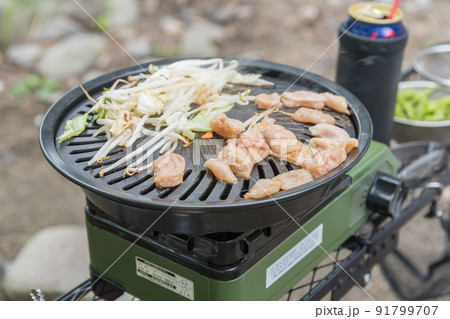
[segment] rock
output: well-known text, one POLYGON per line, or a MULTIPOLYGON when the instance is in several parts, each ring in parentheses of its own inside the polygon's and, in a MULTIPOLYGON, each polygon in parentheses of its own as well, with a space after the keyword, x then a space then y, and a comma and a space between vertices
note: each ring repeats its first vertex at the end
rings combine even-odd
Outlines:
POLYGON ((447 214, 450 213, 450 186, 446 186, 442 192, 440 199, 438 201, 438 208, 443 214, 447 214))
POLYGON ((33 122, 36 127, 40 127, 40 125, 44 116, 44 114, 40 113, 41 114, 37 114, 33 119, 33 122))
POLYGON ((415 0, 411 1, 406 1, 406 2, 402 4, 401 8, 406 12, 419 12, 425 10, 429 10, 432 4, 432 1, 430 0, 415 0))
POLYGON ((234 15, 233 12, 232 12, 226 8, 219 8, 213 13, 212 17, 215 22, 223 24, 227 23, 233 20, 234 19, 234 15))
POLYGON ((179 14, 182 19, 186 21, 191 21, 196 18, 196 11, 194 7, 190 6, 184 6, 179 8, 179 14))
POLYGON ((4 274, 5 269, 7 268, 7 264, 5 260, 3 258, 1 254, 0 257, 0 282, 4 274))
POLYGON ((40 55, 41 51, 41 47, 37 44, 33 43, 27 44, 14 44, 9 47, 6 53, 7 60, 18 65, 25 67, 31 67, 40 55))
POLYGON ((82 22, 84 25, 89 26, 94 23, 90 16, 94 17, 98 17, 101 13, 103 9, 102 0, 77 0, 77 2, 73 1, 63 1, 61 4, 60 12, 73 18, 78 21, 82 22))
POLYGON ((63 226, 52 226, 42 230, 29 239, 19 253, 15 260, 11 262, 5 270, 3 281, 3 288, 6 295, 13 300, 30 300, 29 293, 31 288, 39 288, 44 294, 47 300, 51 300, 70 290, 89 277, 88 266, 89 268, 88 248, 85 227, 77 225, 65 225, 63 226))
POLYGON ((151 54, 152 50, 151 44, 149 38, 146 36, 140 36, 142 37, 133 38, 125 42, 124 45, 125 50, 134 58, 137 59, 148 56, 151 54))
POLYGON ((225 6, 217 8, 212 15, 212 19, 216 22, 223 24, 225 24, 237 19, 240 20, 244 20, 249 18, 253 15, 254 11, 253 6, 249 5, 239 5, 235 2, 228 2, 225 6))
POLYGON ((106 5, 106 18, 108 26, 108 30, 117 35, 122 35, 128 32, 131 27, 137 22, 139 15, 139 10, 140 12, 138 1, 134 0, 129 0, 125 1, 121 0, 109 0, 106 5))
POLYGON ((184 23, 180 20, 172 16, 168 15, 166 15, 161 18, 158 23, 158 26, 163 33, 169 36, 174 36, 178 35, 182 32, 184 25, 184 23))
POLYGON ((58 13, 61 7, 61 1, 59 0, 39 0, 39 5, 35 6, 35 9, 37 13, 44 17, 50 17, 58 13))
POLYGON ((218 48, 217 44, 225 38, 225 29, 221 26, 204 19, 197 18, 192 23, 185 31, 183 37, 181 45, 182 54, 186 56, 218 56, 218 48))
POLYGON ((50 19, 45 20, 41 27, 42 28, 36 28, 36 32, 33 35, 33 39, 40 41, 51 41, 59 39, 67 35, 83 31, 83 27, 80 23, 69 17, 65 15, 60 14, 49 18, 50 19))
POLYGON ((82 72, 89 68, 95 61, 97 56, 104 50, 107 44, 107 40, 103 35, 88 33, 80 33, 71 36, 56 44, 48 49, 39 61, 38 66, 39 72, 45 76, 60 80, 70 74, 77 74, 82 72))
POLYGON ((298 12, 298 18, 300 19, 303 24, 309 24, 314 22, 318 19, 320 14, 320 10, 318 6, 313 4, 307 4, 300 6, 300 7, 297 12, 298 12))

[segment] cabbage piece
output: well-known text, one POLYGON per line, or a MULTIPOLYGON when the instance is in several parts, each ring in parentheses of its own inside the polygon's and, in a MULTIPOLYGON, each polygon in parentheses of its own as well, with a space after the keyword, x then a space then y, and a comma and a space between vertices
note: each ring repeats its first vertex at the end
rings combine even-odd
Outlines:
POLYGON ((143 114, 151 116, 157 114, 161 114, 162 110, 164 106, 163 102, 159 99, 151 94, 148 94, 143 92, 139 96, 137 104, 137 111, 143 114))
POLYGON ((77 116, 70 120, 66 121, 64 129, 64 132, 57 138, 58 142, 59 143, 60 143, 71 138, 71 137, 76 136, 82 133, 85 129, 88 123, 87 119, 88 117, 88 113, 85 113, 85 114, 77 116))
POLYGON ((221 107, 214 109, 209 112, 202 111, 188 122, 184 127, 184 130, 189 130, 199 132, 207 132, 212 130, 210 123, 211 119, 216 115, 220 113, 225 113, 232 109, 235 103, 231 103, 231 104, 221 107))

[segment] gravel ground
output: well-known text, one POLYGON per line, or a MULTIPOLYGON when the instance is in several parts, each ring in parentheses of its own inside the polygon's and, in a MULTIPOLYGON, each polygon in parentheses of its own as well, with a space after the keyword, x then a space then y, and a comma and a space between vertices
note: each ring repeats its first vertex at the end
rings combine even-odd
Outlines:
MULTIPOLYGON (((80 1, 122 47, 126 48, 132 58, 88 19, 85 13, 68 0, 52 6, 52 0, 40 1, 40 7, 24 10, 22 23, 15 28, 9 41, 2 38, 3 49, 0 53, 0 135, 2 139, 0 146, 0 172, 2 179, 0 186, 0 263, 12 261, 29 237, 39 230, 51 225, 70 224, 83 224, 84 197, 80 189, 57 174, 43 158, 38 143, 38 128, 40 120, 54 99, 69 89, 94 76, 141 61, 166 57, 204 55, 232 56, 263 59, 299 67, 332 79, 334 75, 338 46, 336 42, 338 25, 346 18, 346 8, 355 1, 342 0, 286 1, 127 1, 129 7, 112 9, 115 1, 80 1), (61 86, 52 96, 38 100, 32 92, 18 99, 11 98, 11 90, 30 74, 39 74, 46 78, 54 77, 61 86), (103 37, 77 57, 65 60, 73 51, 74 35, 87 45, 93 34, 103 37), (36 52, 33 56, 7 53, 10 48, 30 43, 36 47, 25 52, 36 52), (69 63, 71 67, 62 76, 49 71, 56 65, 62 71, 69 63), (117 18, 117 11, 122 12, 121 19, 117 18), (65 27, 54 27, 60 22, 65 27)), ((446 0, 422 1, 404 2, 405 23, 410 33, 404 59, 404 68, 410 66, 415 55, 430 44, 450 41, 450 30, 447 26, 450 2, 446 0)), ((401 244, 406 246, 414 257, 434 259, 440 256, 442 249, 437 243, 444 242, 444 235, 437 231, 436 222, 418 217, 402 231, 401 244)), ((397 300, 377 267, 373 274, 373 280, 366 290, 377 300, 397 300)), ((344 299, 349 300, 366 300, 369 296, 358 288, 354 288, 344 299)), ((4 14, 7 1, 0 1, 0 13, 4 14)), ((5 298, 0 291, 0 300, 5 298)))

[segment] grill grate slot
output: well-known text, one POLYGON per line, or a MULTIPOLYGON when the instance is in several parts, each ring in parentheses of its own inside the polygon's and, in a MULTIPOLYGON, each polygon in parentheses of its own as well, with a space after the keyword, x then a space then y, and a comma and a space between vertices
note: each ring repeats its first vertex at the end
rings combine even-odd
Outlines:
POLYGON ((265 173, 264 168, 263 166, 259 164, 258 166, 257 164, 257 169, 259 174, 259 178, 262 179, 266 178, 266 174, 265 173))
POLYGON ((230 193, 233 186, 232 184, 226 184, 220 196, 220 200, 226 200, 228 197, 230 193))
POLYGON ((199 198, 200 201, 205 201, 211 194, 213 190, 216 185, 218 180, 214 177, 211 181, 208 187, 199 198))
POLYGON ((145 189, 140 192, 141 195, 145 195, 151 192, 156 189, 156 185, 155 183, 151 183, 153 184, 149 187, 145 189))
POLYGON ((144 178, 139 179, 136 181, 127 185, 122 188, 123 190, 127 191, 141 184, 149 179, 153 177, 153 174, 148 174, 143 177, 144 178))
POLYGON ((102 147, 94 147, 92 148, 85 148, 73 150, 68 154, 72 155, 86 153, 92 152, 96 152, 102 147))
POLYGON ((74 137, 73 140, 68 143, 67 146, 79 146, 92 144, 96 144, 101 143, 102 146, 106 141, 106 138, 100 139, 94 139, 92 138, 88 140, 77 140, 76 141, 77 137, 74 137))
MULTIPOLYGON (((88 156, 90 157, 82 157, 75 160, 76 164, 77 163, 87 162, 90 161, 93 156, 88 156)), ((113 151, 108 154, 108 156, 112 156, 113 155, 122 153, 123 151, 122 149, 118 149, 113 151)), ((93 168, 95 169, 96 168, 92 166, 92 168, 93 168)))
POLYGON ((113 185, 117 183, 125 180, 131 177, 130 175, 126 174, 125 174, 121 176, 108 181, 107 184, 109 185, 113 185))
POLYGON ((243 183, 240 194, 240 197, 243 198, 244 196, 249 190, 250 181, 248 180, 244 180, 243 183))
POLYGON ((201 170, 198 176, 195 180, 193 184, 179 199, 182 200, 186 200, 194 191, 198 186, 205 176, 207 171, 205 170, 201 170))
MULTIPOLYGON (((112 170, 105 173, 104 173, 103 177, 119 172, 123 173, 122 171, 126 169, 127 166, 126 165, 122 165, 112 170)), ((98 179, 99 178, 103 178, 101 177, 100 176, 100 172, 98 172, 94 177, 98 179)), ((87 171, 91 169, 89 166, 87 166, 83 169, 87 171)))
POLYGON ((269 159, 268 162, 271 167, 274 174, 274 176, 276 176, 280 174, 280 171, 278 167, 274 161, 273 159, 269 159))
MULTIPOLYGON (((101 162, 98 162, 90 166, 87 167, 91 169, 96 169, 101 167, 102 166, 108 166, 116 162, 121 158, 116 157, 114 158, 109 158, 101 162)), ((119 153, 121 153, 120 151, 119 153)))
MULTIPOLYGON (((165 198, 175 191, 179 186, 175 186, 177 187, 172 187, 168 188, 160 193, 159 196, 159 198, 165 198)), ((183 178, 183 182, 187 179, 192 172, 192 170, 188 170, 184 173, 183 178)))
MULTIPOLYGON (((82 133, 77 136, 78 137, 92 137, 92 136, 95 131, 91 132, 86 132, 86 131, 82 133)), ((97 135, 98 137, 102 137, 107 135, 106 134, 105 132, 102 132, 97 135)))

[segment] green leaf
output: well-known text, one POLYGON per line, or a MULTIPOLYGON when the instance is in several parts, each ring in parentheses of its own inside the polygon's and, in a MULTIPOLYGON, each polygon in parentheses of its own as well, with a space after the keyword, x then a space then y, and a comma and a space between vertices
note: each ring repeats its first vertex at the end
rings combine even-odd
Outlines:
POLYGON ((29 88, 21 82, 20 82, 13 86, 10 92, 12 98, 14 99, 18 99, 26 95, 30 92, 29 88))
POLYGON ((104 108, 100 108, 98 112, 95 114, 94 115, 91 121, 90 121, 91 123, 95 122, 100 118, 104 118, 105 114, 106 116, 107 110, 104 108))
POLYGON ((41 88, 45 90, 50 91, 52 92, 57 90, 60 88, 60 84, 56 81, 51 79, 45 78, 42 82, 41 88))
POLYGON ((40 88, 35 91, 35 95, 36 99, 40 102, 46 103, 50 103, 54 101, 54 93, 51 91, 40 88))
POLYGON ((42 80, 38 75, 32 74, 26 77, 23 82, 25 86, 29 88, 30 89, 36 89, 42 85, 42 80))
POLYGON ((80 134, 84 131, 87 124, 87 120, 88 114, 87 112, 86 114, 78 116, 72 119, 67 121, 65 125, 64 132, 57 138, 58 142, 59 143, 60 143, 71 138, 80 134))

